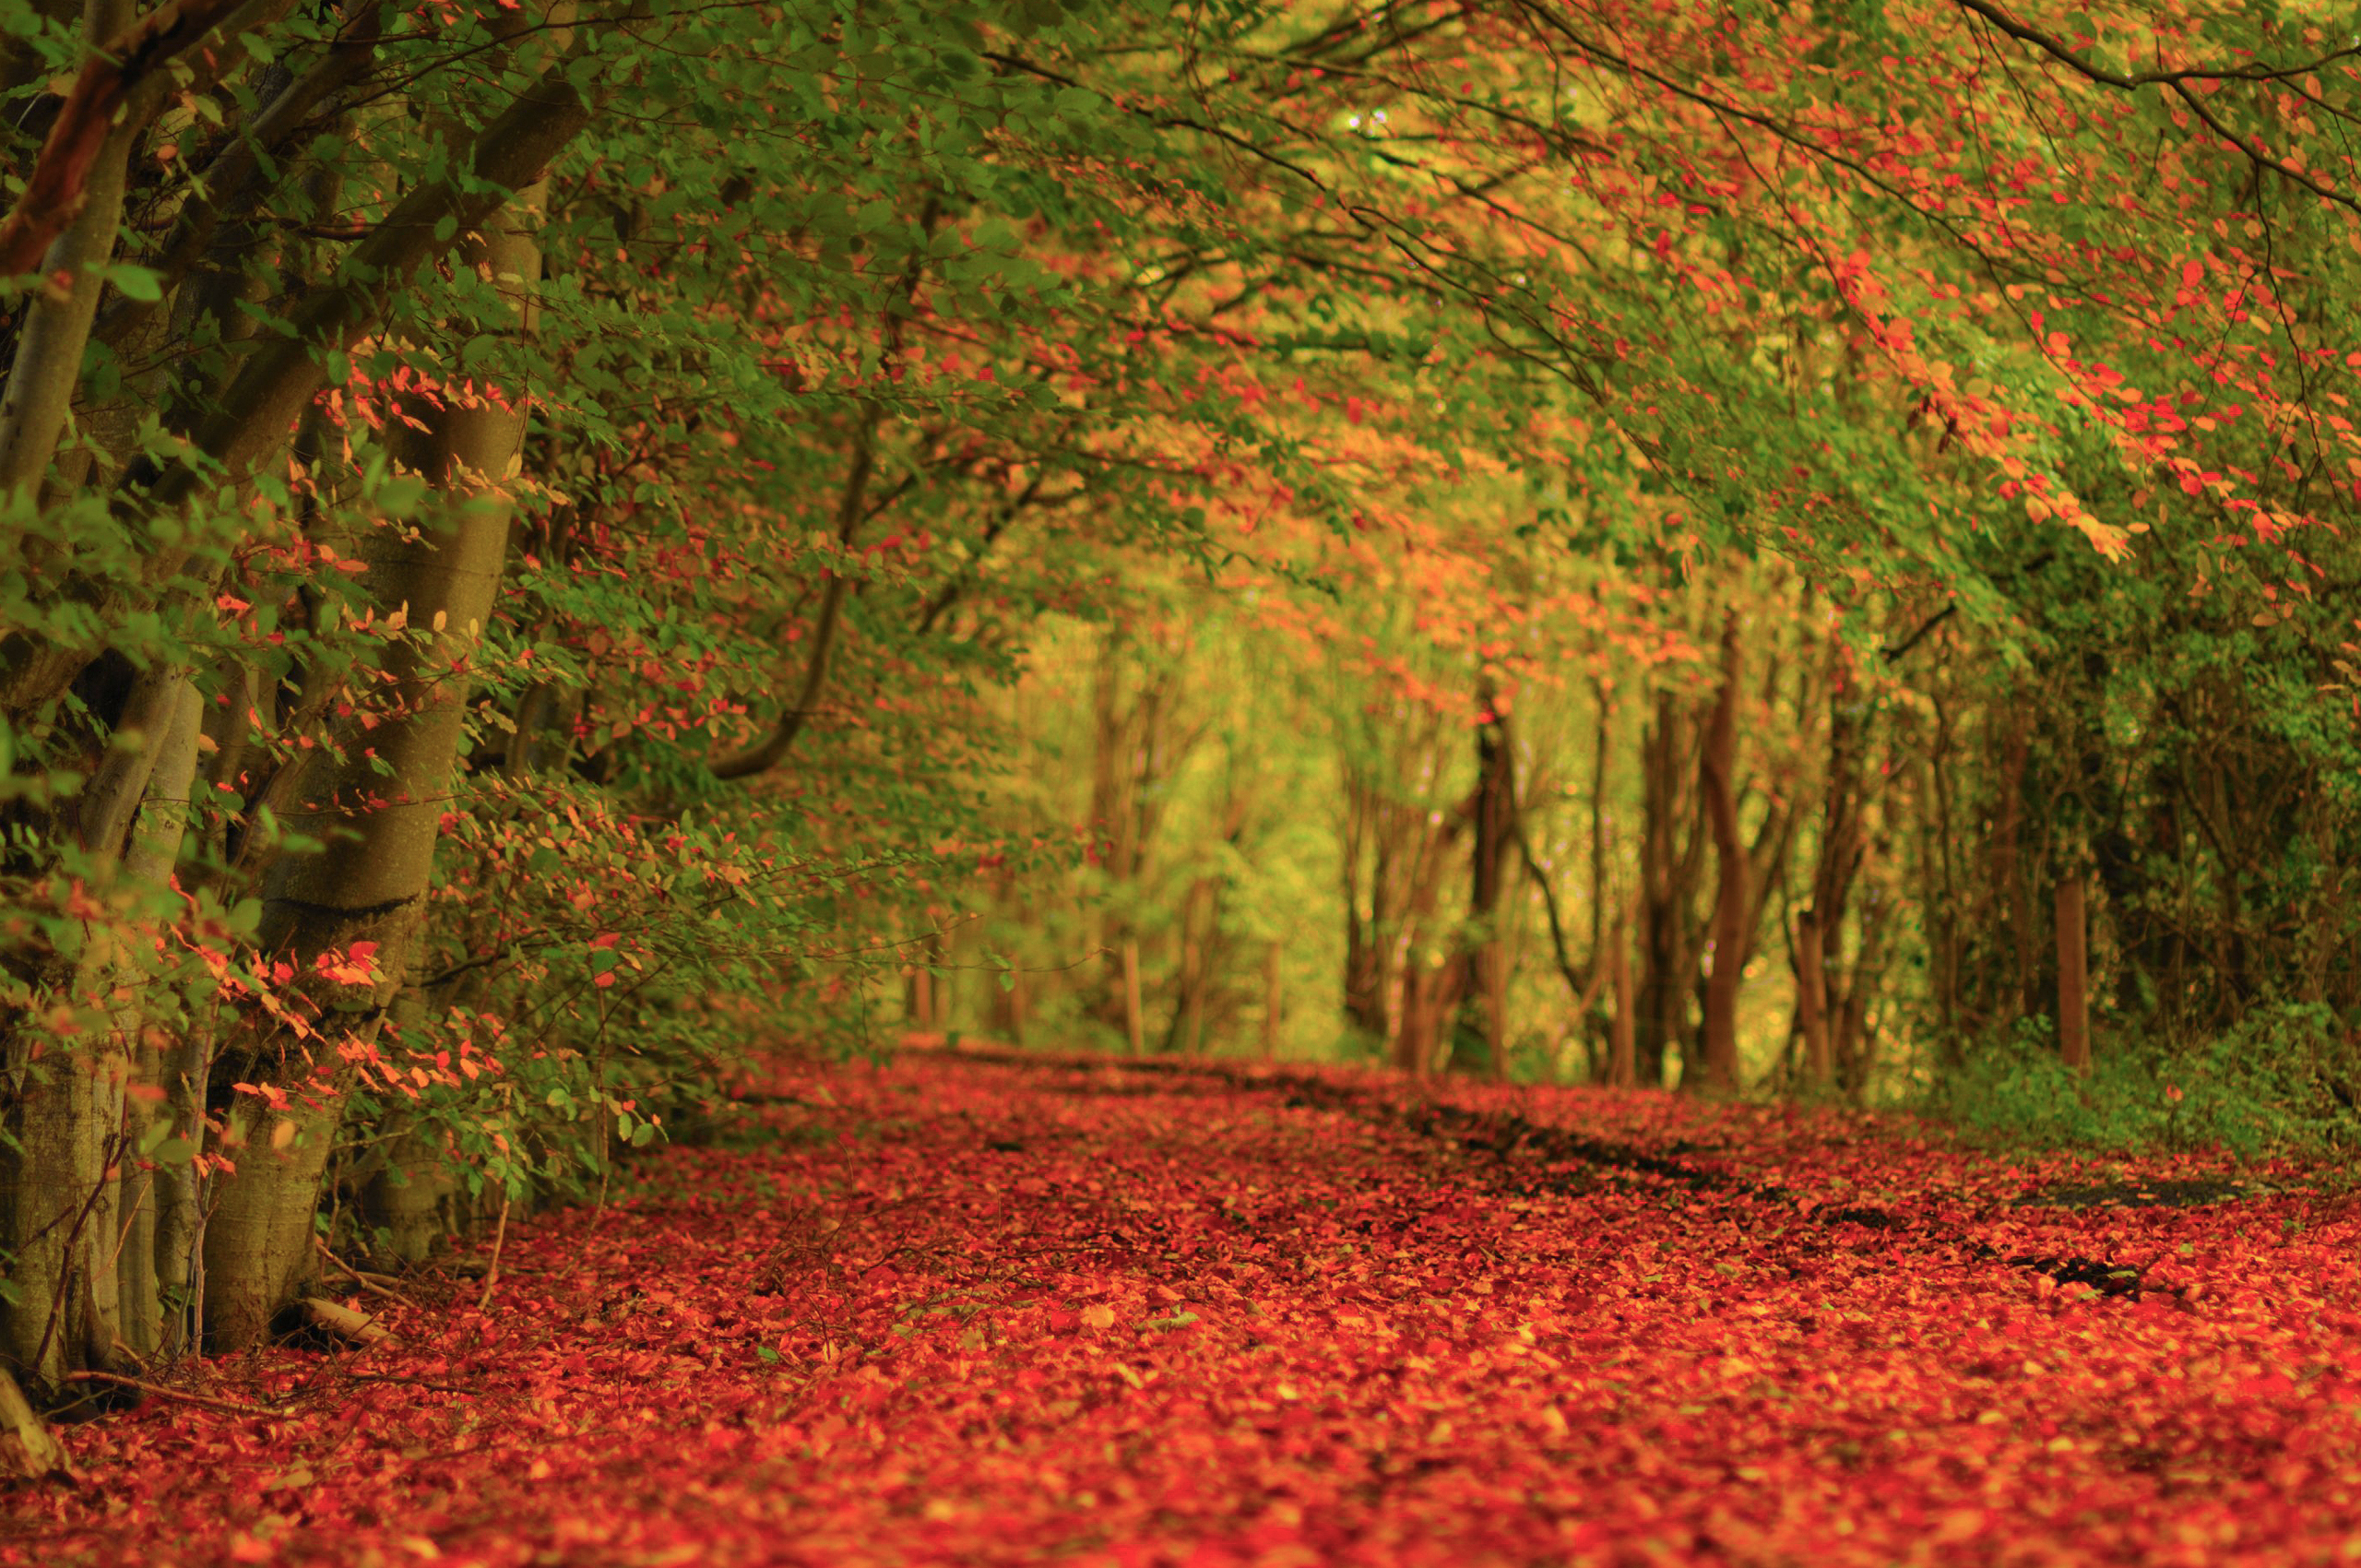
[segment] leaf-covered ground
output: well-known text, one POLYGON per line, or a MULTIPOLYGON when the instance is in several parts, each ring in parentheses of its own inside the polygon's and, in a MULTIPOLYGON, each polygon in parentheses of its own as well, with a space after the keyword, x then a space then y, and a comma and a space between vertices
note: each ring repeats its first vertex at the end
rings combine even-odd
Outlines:
POLYGON ((1067 1563, 1071 1564, 2344 1562, 2361 1553, 2361 1225, 2299 1171, 2243 1172, 2234 1189, 2202 1167, 2008 1164, 1849 1118, 1692 1107, 1663 1097, 1449 1087, 1420 1097, 1375 1078, 934 1059, 786 1082, 759 1134, 650 1158, 628 1197, 513 1228, 489 1312, 468 1287, 387 1314, 404 1343, 343 1354, 289 1348, 208 1366, 183 1386, 234 1402, 286 1401, 273 1418, 160 1401, 68 1431, 85 1484, 0 1497, 0 1562, 23 1563, 1067 1563))

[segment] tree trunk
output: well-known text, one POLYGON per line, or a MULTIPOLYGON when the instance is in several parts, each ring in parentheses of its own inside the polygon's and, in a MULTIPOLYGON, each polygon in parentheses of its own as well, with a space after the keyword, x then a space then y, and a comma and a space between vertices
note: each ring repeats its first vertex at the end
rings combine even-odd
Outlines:
MULTIPOLYGON (((167 1321, 166 1287, 177 1296, 185 1289, 191 1266, 186 1228, 175 1212, 193 1199, 191 1165, 177 1148, 161 1159, 135 1158, 177 1134, 193 1152, 196 1142, 177 1116, 171 1069, 178 1064, 167 1040, 150 1032, 133 962, 118 961, 112 985, 113 1030, 130 1070, 131 1089, 124 1101, 125 1158, 118 1161, 120 1246, 116 1265, 118 1313, 115 1333, 136 1356, 147 1357, 179 1346, 184 1336, 167 1321)), ((184 844, 190 814, 203 702, 194 683, 179 678, 174 709, 159 742, 147 795, 124 856, 121 879, 131 887, 168 886, 184 844)))
POLYGON ((1872 895, 1861 921, 1861 936, 1840 1011, 1834 1012, 1834 1051, 1841 1087, 1847 1096, 1857 1099, 1866 1092, 1873 1069, 1874 1043, 1869 1009, 1879 989, 1889 953, 1892 919, 1879 917, 1880 897, 1872 895))
POLYGON ((1610 1087, 1630 1088, 1637 1085, 1636 1052, 1637 1023, 1635 1014, 1638 999, 1630 955, 1631 933, 1626 923, 1619 921, 1613 930, 1608 958, 1614 998, 1614 1016, 1609 1028, 1605 1080, 1610 1087))
POLYGON ((1734 610, 1726 614, 1722 638, 1722 680, 1701 752, 1700 785, 1714 843, 1718 882, 1714 915, 1714 959, 1703 1003, 1703 1091, 1726 1096, 1738 1087, 1737 1007, 1749 941, 1749 917, 1751 908, 1750 855, 1739 827, 1736 777, 1736 716, 1742 668, 1738 615, 1734 610))
POLYGON ((1175 980, 1176 993, 1169 1028, 1169 1049, 1192 1057, 1204 1052, 1204 1029, 1219 910, 1220 878, 1216 874, 1194 878, 1183 898, 1180 913, 1180 956, 1175 980))
POLYGON ((1482 711, 1476 732, 1477 779, 1466 811, 1473 826, 1466 930, 1474 938, 1465 950, 1458 1021, 1453 1030, 1450 1065, 1454 1072, 1469 1072, 1477 1066, 1459 1050, 1459 1040, 1480 1038, 1486 1046, 1484 1067, 1496 1081, 1507 1077, 1506 1019, 1506 952, 1501 932, 1508 857, 1517 843, 1518 817, 1514 748, 1508 716, 1489 682, 1477 690, 1482 711))
POLYGON ((1465 992, 1466 964, 1463 953, 1430 957, 1444 866, 1466 818, 1455 812, 1425 826, 1406 890, 1403 913, 1401 976, 1393 1051, 1395 1066, 1410 1077, 1425 1077, 1437 1067, 1443 1027, 1465 992))
POLYGON ((1283 948, 1280 942, 1274 940, 1266 944, 1264 961, 1264 980, 1265 1001, 1261 1044, 1263 1059, 1267 1062, 1275 1060, 1278 1054, 1283 1017, 1283 948))
MULTIPOLYGON (((113 254, 124 208, 128 160, 144 125, 136 121, 115 126, 106 137, 87 178, 81 210, 42 258, 43 274, 66 280, 63 297, 42 290, 30 295, 0 411, 0 496, 35 491, 58 448, 104 283, 101 271, 113 254)), ((135 8, 131 0, 87 0, 82 35, 92 51, 112 41, 133 23, 135 8)))
MULTIPOLYGON (((8 1364, 39 1390, 53 1386, 63 1372, 113 1359, 118 1286, 111 1252, 118 1186, 106 1173, 119 1158, 125 1066, 119 1039, 104 1034, 88 1044, 50 1051, 37 1062, 30 1040, 8 1045, 5 1101, 14 1146, 5 1150, 5 1219, 12 1296, 0 1345, 8 1364)), ((82 208, 42 255, 41 270, 65 286, 30 295, 0 408, 0 498, 32 510, 63 433, 122 218, 128 160, 140 125, 124 124, 106 133, 82 187, 82 208)), ((111 858, 152 771, 156 741, 177 697, 150 675, 139 689, 163 705, 125 714, 129 729, 141 731, 135 750, 119 736, 79 802, 86 847, 111 858)), ((113 972, 112 936, 102 924, 89 932, 90 947, 53 971, 77 996, 113 972)), ((135 18, 131 0, 88 0, 82 32, 92 53, 122 33, 135 18)), ((12 564, 35 581, 46 574, 42 544, 19 539, 25 556, 12 564)))
POLYGON ((459 1191, 447 1157, 407 1119, 389 1118, 381 1130, 383 1159, 362 1188, 360 1206, 362 1220, 373 1232, 382 1232, 386 1248, 395 1260, 414 1265, 425 1261, 452 1226, 447 1208, 459 1191))
POLYGON ((1845 1079, 1847 1056, 1842 1037, 1847 992, 1844 950, 1846 912, 1867 853, 1864 819, 1866 805, 1861 761, 1863 723, 1857 711, 1861 698, 1842 639, 1832 636, 1827 646, 1827 753, 1822 784, 1818 851, 1806 906, 1796 918, 1793 962, 1797 988, 1792 1034, 1803 1042, 1805 1081, 1816 1090, 1832 1090, 1845 1079))
POLYGON ((1835 1084, 1835 1063, 1828 1007, 1829 987, 1825 958, 1825 939, 1819 911, 1809 908, 1798 916, 1796 928, 1795 972, 1797 988, 1796 1028, 1803 1042, 1805 1081, 1814 1091, 1826 1092, 1835 1084))
POLYGON ((1121 949, 1122 1018, 1129 1051, 1134 1058, 1144 1054, 1144 1021, 1142 1016, 1142 1000, 1139 945, 1136 939, 1126 936, 1121 949))
POLYGON ((2070 1071, 2086 1074, 2092 1065, 2088 1009, 2086 885, 2083 873, 2078 868, 2061 876, 2055 891, 2055 920, 2058 970, 2058 1036, 2060 1059, 2070 1071))
POLYGON ((1387 1003, 1394 891, 1391 831, 1394 815, 1371 779, 1357 777, 1348 763, 1346 785, 1345 873, 1344 900, 1347 924, 1343 1004, 1347 1021, 1371 1039, 1382 1039, 1387 1034, 1387 1003), (1367 916, 1362 915, 1361 866, 1366 859, 1369 868, 1367 916))
POLYGON ((922 1032, 931 1031, 937 1028, 936 1011, 931 975, 927 967, 925 958, 922 955, 908 967, 906 987, 905 1013, 907 1028, 922 1032))
MULTIPOLYGON (((323 747, 305 772, 290 823, 326 842, 320 852, 276 861, 264 887, 263 944, 310 975, 317 958, 374 943, 374 980, 363 986, 333 988, 319 998, 331 1027, 363 1038, 376 1033, 405 980, 420 942, 436 838, 464 726, 469 669, 492 610, 509 531, 509 490, 524 438, 526 397, 517 389, 431 410, 409 456, 445 499, 442 531, 383 550, 365 580, 379 605, 431 634, 427 641, 389 649, 386 664, 396 716, 341 747, 323 747)), ((258 1339, 309 1272, 313 1216, 342 1101, 298 1095, 276 1116, 223 1102, 244 1136, 205 1229, 205 1333, 210 1348, 233 1349, 258 1339)), ((462 255, 503 286, 518 330, 530 331, 540 264, 533 215, 543 187, 535 184, 489 220, 462 255)), ((286 1077, 286 1037, 255 1024, 215 1075, 218 1091, 232 1082, 274 1083, 286 1077)))
MULTIPOLYGON (((1590 982, 1586 989, 1595 992, 1608 967, 1606 953, 1608 902, 1611 897, 1610 836, 1606 814, 1614 711, 1605 682, 1594 683, 1596 711, 1589 805, 1590 982)), ((1604 1078, 1608 1069, 1598 1035, 1589 1017, 1590 1008, 1584 1007, 1576 1022, 1584 1030, 1594 1078, 1604 1078)), ((1618 942, 1627 934, 1619 930, 1618 942)))
MULTIPOLYGON (((126 516, 177 512, 220 485, 242 486, 284 448, 287 434, 324 384, 328 362, 376 330, 388 302, 427 261, 454 247, 474 255, 481 247, 469 236, 499 229, 500 190, 523 191, 590 122, 593 108, 573 86, 585 32, 447 161, 444 177, 420 182, 347 256, 343 283, 305 293, 288 313, 292 333, 274 337, 245 360, 205 422, 191 434, 192 455, 170 464, 147 489, 120 496, 117 510, 126 516)), ((63 695, 89 660, 86 647, 0 636, 0 715, 12 718, 36 711, 63 695)), ((184 540, 158 550, 147 560, 147 584, 164 584, 188 564, 195 544, 184 540)), ((125 605, 120 592, 78 579, 60 590, 71 597, 89 597, 111 613, 125 605)))
MULTIPOLYGON (((136 1177, 130 1191, 135 1249, 124 1242, 125 1170, 150 1120, 161 1063, 145 1037, 136 950, 120 923, 145 918, 134 908, 86 924, 81 953, 52 973, 68 996, 103 1016, 103 1027, 64 1049, 40 1050, 25 1036, 11 1042, 6 1104, 12 1143, 0 1168, 0 1214, 13 1254, 8 1279, 14 1298, 0 1329, 0 1355, 37 1389, 47 1389, 65 1372, 114 1362, 118 1339, 144 1354, 161 1327, 154 1274, 154 1211, 148 1180, 136 1177), (120 1290, 126 1277, 135 1289, 134 1312, 142 1326, 125 1336, 120 1290), (143 1066, 139 1095, 126 1093, 127 1081, 143 1066)), ((197 698, 179 671, 161 668, 139 678, 120 728, 82 794, 77 834, 93 869, 113 867, 108 887, 135 890, 165 882, 179 851, 196 745, 197 698)))
POLYGON ((1442 1028, 1465 990, 1465 959, 1447 959, 1439 963, 1423 962, 1415 951, 1403 967, 1401 1004, 1394 1042, 1394 1064, 1401 1073, 1415 1078, 1425 1078, 1434 1071, 1442 1047, 1442 1028))
POLYGON ((1642 966, 1635 1016, 1639 1068, 1646 1082, 1663 1084, 1674 1062, 1685 1062, 1688 1052, 1690 1000, 1696 981, 1697 943, 1693 909, 1702 843, 1692 822, 1684 844, 1682 802, 1694 774, 1683 766, 1691 725, 1674 693, 1662 693, 1643 745, 1643 825, 1640 851, 1642 966))
POLYGON ((2035 992, 2036 936, 2033 898, 2023 862, 2023 783, 2030 754, 2030 726, 2018 707, 2001 751, 1999 793, 1991 841, 1990 874, 2005 915, 2005 925, 2010 936, 2011 981, 2003 1004, 2007 1016, 2022 1016, 2039 1011, 2035 992))

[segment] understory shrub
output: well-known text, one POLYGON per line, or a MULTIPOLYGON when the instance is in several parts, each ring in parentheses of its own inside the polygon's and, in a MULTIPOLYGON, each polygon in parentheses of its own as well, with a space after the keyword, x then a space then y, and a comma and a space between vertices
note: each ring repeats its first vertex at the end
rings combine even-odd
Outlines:
POLYGON ((2353 1033, 2330 1009, 2318 1005, 2277 1004, 2258 1008, 2228 1031, 2200 1040, 2103 1039, 2089 1075, 2077 1076, 2059 1063, 2049 1019, 2023 1019, 2011 1032, 1979 1042, 1929 1094, 1929 1111, 1969 1133, 2011 1143, 2126 1151, 2219 1147, 2242 1158, 2337 1148, 2361 1142, 2355 1091, 2361 1083, 2361 1054, 2353 1033))

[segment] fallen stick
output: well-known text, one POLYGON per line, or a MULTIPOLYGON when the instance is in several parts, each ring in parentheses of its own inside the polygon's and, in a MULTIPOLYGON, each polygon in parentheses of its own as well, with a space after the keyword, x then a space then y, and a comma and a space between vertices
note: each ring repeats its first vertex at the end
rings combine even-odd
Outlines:
POLYGON ((371 1316, 321 1298, 303 1298, 301 1304, 314 1325, 333 1336, 364 1346, 379 1344, 392 1337, 391 1332, 371 1316))
POLYGON ((132 1389, 164 1399, 190 1404, 228 1413, 286 1419, 289 1412, 266 1407, 247 1404, 178 1390, 130 1377, 99 1371, 76 1371, 63 1374, 64 1382, 100 1383, 132 1389))
POLYGON ((481 1291, 477 1301, 477 1310, 481 1313, 486 1310, 500 1278, 500 1262, 509 1212, 509 1197, 504 1190, 504 1199, 497 1224, 494 1242, 481 1291))
POLYGON ((337 1258, 325 1243, 315 1236, 314 1244, 324 1260, 365 1290, 413 1311, 422 1311, 416 1302, 380 1281, 380 1277, 356 1269, 337 1258))

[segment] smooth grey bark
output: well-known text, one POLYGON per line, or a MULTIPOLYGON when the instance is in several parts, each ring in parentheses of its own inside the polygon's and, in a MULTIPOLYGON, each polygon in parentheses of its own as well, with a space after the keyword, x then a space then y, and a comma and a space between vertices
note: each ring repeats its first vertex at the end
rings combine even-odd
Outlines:
MULTIPOLYGON (((0 1223, 5 1223, 12 1301, 0 1314, 0 1354, 28 1382, 42 1390, 84 1362, 86 1348, 102 1327, 109 1331, 101 1351, 111 1350, 114 1274, 94 1262, 112 1214, 103 1191, 109 1134, 120 1124, 121 1076, 115 1053, 103 1043, 45 1050, 54 1042, 20 1035, 7 1041, 4 1100, 13 1146, 0 1146, 0 1223)), ((112 255, 119 226, 132 133, 121 127, 104 137, 89 171, 80 212, 46 249, 43 269, 65 279, 31 297, 0 410, 0 498, 36 491, 56 448, 102 283, 95 268, 112 255)), ((135 736, 119 738, 84 804, 111 837, 143 788, 153 751, 135 736)), ((132 20, 131 0, 89 0, 83 38, 94 53, 132 20)), ((88 953, 61 965, 62 975, 77 977, 89 968, 88 953)))
MULTIPOLYGON (((129 1067, 131 1087, 122 1104, 125 1156, 118 1161, 117 1336, 133 1353, 145 1358, 172 1347, 166 1287, 185 1289, 190 1265, 186 1238, 194 1220, 176 1212, 195 1203, 190 1167, 184 1158, 140 1166, 136 1158, 155 1128, 174 1131, 174 1098, 167 1079, 173 1043, 149 1028, 148 1010, 137 989, 138 968, 122 954, 115 962, 111 1002, 119 1051, 129 1067)), ((135 888, 168 886, 186 837, 196 765, 203 701, 194 683, 179 679, 174 707, 158 745, 148 792, 122 858, 121 882, 135 888)))
MULTIPOLYGON (((113 255, 123 214, 128 161, 144 123, 119 124, 105 135, 86 177, 79 213, 47 248, 41 266, 53 285, 31 295, 4 396, 0 396, 0 497, 37 487, 57 448, 104 283, 100 270, 113 255)), ((94 53, 132 23, 134 0, 87 0, 83 28, 85 42, 94 53)))
MULTIPOLYGON (((540 178, 548 164, 589 124, 594 106, 576 90, 569 74, 601 30, 583 27, 547 69, 481 132, 447 178, 422 183, 405 196, 348 256, 341 281, 312 291, 288 314, 292 333, 276 337, 247 359, 210 414, 190 434, 194 455, 118 498, 117 509, 127 517, 188 509, 215 489, 241 487, 286 443, 299 417, 325 383, 326 361, 376 329, 393 298, 408 286, 430 259, 459 250, 466 235, 481 231, 508 198, 540 178)), ((87 651, 16 635, 0 643, 0 715, 14 717, 40 709, 62 695, 87 661, 87 651)), ((185 540, 156 551, 146 564, 142 592, 158 593, 186 567, 193 552, 185 540)), ((130 589, 122 585, 76 579, 64 586, 65 596, 104 608, 120 608, 130 589)))
MULTIPOLYGON (((275 860, 264 885, 263 945, 309 973, 316 956, 376 943, 374 982, 326 999, 338 1028, 365 1035, 379 1030, 408 979, 420 943, 433 852, 463 731, 471 662, 492 612, 508 541, 509 493, 525 435, 525 398, 513 395, 505 403, 487 398, 435 410, 407 457, 439 491, 445 505, 440 529, 386 548, 373 562, 365 582, 378 604, 405 617, 417 640, 388 651, 386 693, 398 717, 315 753, 287 816, 294 828, 326 842, 322 851, 275 860)), ((260 1338, 312 1266, 311 1226, 341 1102, 331 1096, 314 1107, 291 1098, 287 1111, 243 1118, 247 1135, 234 1174, 222 1181, 204 1239, 206 1344, 232 1349, 260 1338)), ((540 256, 530 220, 487 215, 462 255, 512 294, 518 329, 530 331, 540 256)), ((267 1035, 244 1040, 215 1078, 263 1082, 282 1075, 282 1039, 267 1035)), ((542 187, 522 190, 513 212, 531 214, 542 187)))
MULTIPOLYGON (((34 1387, 48 1388, 65 1372, 114 1360, 118 1339, 141 1355, 155 1348, 146 1324, 159 1323, 153 1194, 144 1175, 125 1185, 126 1158, 159 1111, 156 1098, 127 1093, 127 1082, 160 1089, 160 1049, 147 1042, 136 962, 117 916, 94 920, 85 927, 84 946, 63 973, 65 995, 107 1020, 105 1028, 35 1060, 29 1039, 13 1046, 8 1105, 18 1146, 0 1169, 0 1213, 13 1253, 10 1281, 18 1300, 0 1313, 0 1349, 34 1387), (120 1287, 130 1279, 136 1325, 126 1325, 120 1287), (142 1052, 157 1065, 141 1073, 142 1052)), ((140 679, 126 713, 143 727, 120 731, 88 794, 80 827, 93 894, 104 900, 166 883, 180 851, 197 748, 200 698, 180 671, 160 670, 140 679)))

